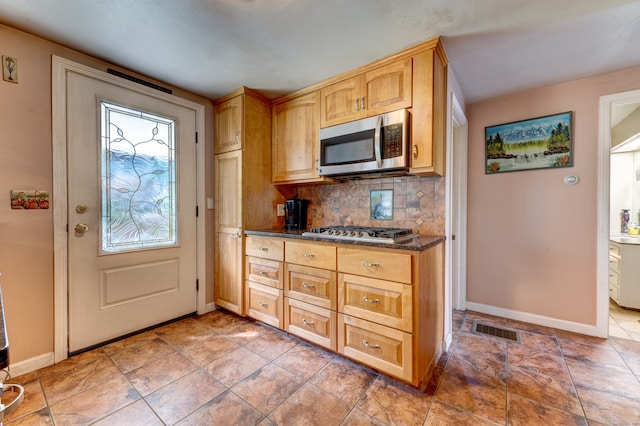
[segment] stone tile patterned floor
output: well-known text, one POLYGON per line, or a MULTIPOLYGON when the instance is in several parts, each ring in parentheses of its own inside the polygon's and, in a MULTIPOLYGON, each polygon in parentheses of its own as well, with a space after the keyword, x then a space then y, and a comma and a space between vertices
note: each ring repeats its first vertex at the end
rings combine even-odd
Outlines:
MULTIPOLYGON (((442 357, 426 392, 422 393, 393 379, 271 328, 223 311, 215 311, 205 315, 192 317, 80 354, 58 364, 12 379, 25 386, 25 402, 5 421, 5 425, 258 425, 625 425, 640 425, 640 341, 619 338, 599 339, 472 312, 455 311, 453 345, 442 357), (474 319, 487 324, 521 331, 521 343, 471 333, 474 319)), ((612 318, 625 316, 612 308, 612 318)))

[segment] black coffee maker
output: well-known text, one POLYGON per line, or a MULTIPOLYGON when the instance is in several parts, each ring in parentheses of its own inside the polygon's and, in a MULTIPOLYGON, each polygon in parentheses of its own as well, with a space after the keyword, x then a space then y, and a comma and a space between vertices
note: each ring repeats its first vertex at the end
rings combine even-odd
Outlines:
POLYGON ((290 199, 285 201, 285 230, 289 231, 306 230, 307 226, 307 218, 308 200, 295 198, 296 199, 290 199))

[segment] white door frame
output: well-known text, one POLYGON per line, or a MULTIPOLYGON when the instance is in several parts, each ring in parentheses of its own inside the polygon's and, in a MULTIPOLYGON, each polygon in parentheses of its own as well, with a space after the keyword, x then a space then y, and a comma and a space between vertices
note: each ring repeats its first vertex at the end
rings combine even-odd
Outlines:
POLYGON ((609 243, 610 221, 610 167, 611 133, 611 115, 612 107, 619 104, 636 103, 640 101, 640 90, 633 90, 599 97, 599 144, 598 167, 598 196, 597 219, 597 302, 596 335, 600 337, 608 337, 609 329, 609 285, 608 281, 609 275, 609 243))
MULTIPOLYGON (((52 143, 53 165, 53 208, 54 230, 54 364, 68 357, 68 239, 67 227, 68 221, 67 166, 67 146, 66 81, 67 73, 76 73, 97 79, 194 110, 196 115, 196 128, 201 142, 196 145, 196 204, 201 205, 205 199, 205 149, 204 145, 205 135, 205 106, 200 104, 143 86, 86 66, 52 55, 52 143)), ((205 260, 205 241, 204 234, 205 224, 203 211, 196 219, 196 276, 201 285, 197 295, 197 310, 199 314, 205 312, 205 285, 206 281, 205 260)))
POLYGON ((445 259, 444 332, 446 348, 452 344, 452 309, 466 309, 466 279, 467 191, 467 157, 468 135, 468 123, 462 107, 453 92, 451 92, 447 110, 446 163, 445 204, 445 234, 449 240, 445 244, 445 259), (453 224, 453 208, 457 209, 457 221, 453 224), (454 174, 458 177, 454 186, 452 180, 454 174), (455 250, 457 262, 454 264, 453 250, 455 250), (456 154, 454 158, 454 143, 459 149, 455 150, 456 154), (455 244, 451 241, 455 234, 455 244), (454 283, 454 267, 456 279, 454 283))

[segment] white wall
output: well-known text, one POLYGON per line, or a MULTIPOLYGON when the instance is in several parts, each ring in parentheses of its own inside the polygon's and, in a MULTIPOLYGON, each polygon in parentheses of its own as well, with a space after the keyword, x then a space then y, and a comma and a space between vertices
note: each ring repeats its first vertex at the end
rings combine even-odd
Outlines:
MULTIPOLYGON (((610 235, 616 235, 621 233, 621 209, 627 209, 633 210, 629 213, 638 212, 633 207, 633 198, 635 178, 634 167, 634 153, 619 153, 611 155, 610 172, 610 235)), ((637 214, 635 218, 632 213, 630 222, 638 221, 637 214)))

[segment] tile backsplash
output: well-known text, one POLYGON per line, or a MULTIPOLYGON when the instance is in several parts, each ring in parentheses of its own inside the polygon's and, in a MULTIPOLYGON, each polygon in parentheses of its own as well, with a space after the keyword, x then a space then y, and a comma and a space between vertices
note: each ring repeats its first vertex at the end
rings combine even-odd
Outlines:
POLYGON ((428 178, 411 176, 393 178, 367 179, 330 185, 298 186, 298 197, 309 200, 308 227, 329 226, 327 225, 393 227, 410 228, 422 234, 433 235, 445 235, 445 178, 428 178), (376 220, 370 218, 370 190, 393 189, 393 218, 389 220, 376 220))

